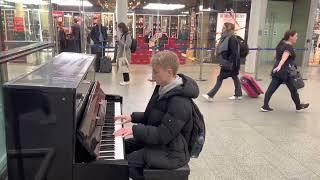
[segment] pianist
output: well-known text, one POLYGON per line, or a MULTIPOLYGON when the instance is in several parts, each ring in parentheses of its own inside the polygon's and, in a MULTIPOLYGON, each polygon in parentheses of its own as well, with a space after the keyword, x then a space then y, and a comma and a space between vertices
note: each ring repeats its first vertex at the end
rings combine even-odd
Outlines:
POLYGON ((123 123, 131 122, 136 124, 131 127, 126 127, 114 132, 114 136, 126 136, 133 135, 133 138, 126 139, 125 144, 126 153, 129 166, 129 173, 131 178, 135 180, 143 179, 143 168, 175 169, 183 166, 188 163, 190 158, 188 150, 188 144, 193 126, 192 118, 192 105, 190 99, 198 97, 199 91, 197 84, 193 79, 182 74, 177 74, 179 63, 177 55, 169 51, 162 51, 152 56, 152 78, 157 84, 145 111, 146 112, 135 112, 130 115, 124 115, 115 117, 115 121, 121 119, 123 123))

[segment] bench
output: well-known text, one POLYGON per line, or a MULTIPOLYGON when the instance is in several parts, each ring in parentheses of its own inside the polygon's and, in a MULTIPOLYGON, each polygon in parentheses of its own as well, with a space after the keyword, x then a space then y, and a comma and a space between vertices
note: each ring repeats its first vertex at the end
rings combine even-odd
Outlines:
POLYGON ((188 165, 188 164, 184 166, 177 169, 144 169, 143 173, 144 173, 145 180, 188 180, 188 177, 190 173, 190 169, 188 165))

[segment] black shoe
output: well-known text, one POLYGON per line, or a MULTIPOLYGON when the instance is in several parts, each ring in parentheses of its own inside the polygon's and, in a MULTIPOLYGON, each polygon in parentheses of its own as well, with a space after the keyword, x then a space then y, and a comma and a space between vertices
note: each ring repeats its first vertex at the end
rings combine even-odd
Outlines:
POLYGON ((303 110, 308 108, 310 105, 311 104, 307 103, 305 104, 300 104, 300 107, 295 110, 298 112, 304 111, 303 110))
POLYGON ((259 109, 263 112, 269 112, 275 110, 273 109, 268 106, 267 107, 263 106, 259 109))

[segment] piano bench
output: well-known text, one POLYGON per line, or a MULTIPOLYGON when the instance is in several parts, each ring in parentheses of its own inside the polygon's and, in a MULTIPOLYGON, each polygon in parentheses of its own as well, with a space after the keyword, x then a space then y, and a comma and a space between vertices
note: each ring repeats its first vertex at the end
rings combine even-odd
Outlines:
POLYGON ((145 179, 146 180, 188 180, 188 177, 190 173, 190 169, 188 165, 188 164, 184 166, 177 169, 144 169, 143 171, 145 179))

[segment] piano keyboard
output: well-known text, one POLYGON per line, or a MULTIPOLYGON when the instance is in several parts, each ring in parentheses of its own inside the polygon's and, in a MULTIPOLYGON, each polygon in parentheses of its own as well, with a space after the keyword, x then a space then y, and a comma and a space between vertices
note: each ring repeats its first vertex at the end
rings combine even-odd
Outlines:
POLYGON ((105 120, 103 126, 102 125, 101 137, 99 153, 99 159, 108 160, 113 160, 124 159, 124 152, 123 139, 121 136, 117 137, 113 137, 113 132, 121 128, 122 128, 121 120, 115 122, 114 120, 114 116, 118 116, 121 115, 121 107, 120 102, 117 102, 113 103, 107 103, 107 110, 105 120))

